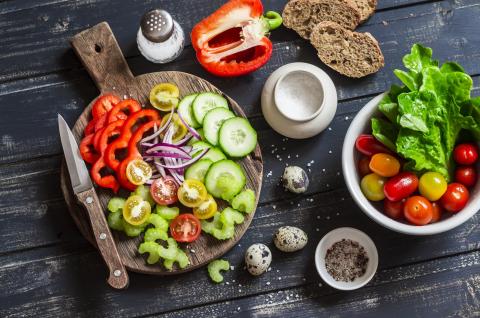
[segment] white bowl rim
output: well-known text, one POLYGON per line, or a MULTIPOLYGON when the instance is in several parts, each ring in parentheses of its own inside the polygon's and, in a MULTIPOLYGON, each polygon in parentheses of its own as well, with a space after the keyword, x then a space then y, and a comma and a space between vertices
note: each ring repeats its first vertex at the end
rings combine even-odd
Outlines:
POLYGON ((387 228, 400 233, 412 235, 431 235, 441 233, 452 229, 462 224, 475 215, 480 207, 480 195, 471 195, 470 200, 465 208, 461 211, 445 219, 435 223, 421 226, 410 225, 392 219, 376 209, 361 191, 359 182, 356 177, 356 165, 354 162, 355 140, 359 134, 364 133, 363 128, 365 119, 370 119, 373 112, 375 112, 377 106, 380 101, 388 92, 384 92, 370 100, 357 114, 352 121, 346 133, 342 150, 342 168, 345 182, 350 193, 354 200, 364 213, 379 224, 387 228))
POLYGON ((315 251, 315 263, 316 269, 323 281, 332 287, 341 290, 354 290, 362 287, 369 283, 377 272, 379 258, 376 246, 372 239, 364 232, 352 227, 341 227, 333 230, 324 235, 318 244, 315 251), (357 279, 352 282, 338 282, 334 280, 326 270, 319 262, 320 258, 322 258, 329 246, 325 246, 325 241, 334 235, 338 235, 346 239, 350 239, 357 242, 364 247, 367 253, 371 267, 370 268, 370 273, 357 279))

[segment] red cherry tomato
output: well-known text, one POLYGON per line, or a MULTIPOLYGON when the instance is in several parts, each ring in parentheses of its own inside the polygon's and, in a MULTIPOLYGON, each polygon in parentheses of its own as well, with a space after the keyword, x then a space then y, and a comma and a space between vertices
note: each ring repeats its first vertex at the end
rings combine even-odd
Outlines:
POLYGON ((383 153, 392 154, 392 152, 384 145, 377 140, 374 136, 365 134, 363 134, 358 137, 357 137, 355 145, 357 150, 361 153, 365 155, 370 157, 371 156, 378 153, 383 153))
POLYGON ((171 223, 170 226, 170 232, 173 238, 178 242, 193 242, 198 238, 201 233, 201 224, 197 217, 192 214, 188 213, 178 215, 171 223))
POLYGON ((459 183, 452 183, 448 185, 447 190, 443 196, 441 197, 440 202, 444 209, 450 212, 454 213, 458 212, 464 208, 468 201, 469 197, 469 193, 466 187, 459 183))
POLYGON ((425 198, 421 196, 413 196, 408 198, 404 206, 404 215, 406 219, 410 222, 415 225, 423 225, 427 224, 432 220, 433 214, 432 210, 433 210, 432 204, 425 198))
POLYGON ((478 153, 477 146, 473 144, 469 143, 463 143, 465 144, 460 144, 455 147, 453 155, 455 162, 462 165, 469 165, 473 164, 477 161, 478 157, 478 153))
POLYGON ((161 205, 166 205, 174 203, 178 200, 177 194, 178 188, 177 184, 171 175, 155 179, 150 188, 150 192, 155 202, 161 205))
POLYGON ((364 177, 364 176, 369 174, 372 172, 369 167, 369 165, 370 159, 367 157, 363 157, 359 160, 358 165, 358 171, 360 175, 360 177, 364 177))
POLYGON ((403 216, 403 212, 405 201, 405 200, 396 201, 396 202, 385 199, 384 202, 384 212, 385 214, 393 219, 398 220, 402 218, 403 216))
POLYGON ((443 212, 443 209, 441 205, 437 202, 432 202, 432 218, 430 222, 430 223, 434 223, 440 220, 443 212))
POLYGON ((399 201, 406 198, 416 191, 418 186, 418 177, 414 173, 408 172, 401 172, 387 181, 384 187, 384 193, 387 199, 391 201, 399 201))
POLYGON ((470 187, 474 186, 477 180, 477 174, 473 166, 460 166, 456 169, 455 174, 455 181, 464 185, 468 187, 470 187))

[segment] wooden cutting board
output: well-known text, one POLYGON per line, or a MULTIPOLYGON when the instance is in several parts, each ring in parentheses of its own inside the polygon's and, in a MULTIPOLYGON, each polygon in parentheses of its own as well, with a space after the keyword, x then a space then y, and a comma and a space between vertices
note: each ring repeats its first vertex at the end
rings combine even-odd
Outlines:
MULTIPOLYGON (((181 97, 195 92, 210 91, 222 94, 228 101, 232 110, 239 116, 246 117, 239 105, 232 99, 224 94, 217 88, 208 82, 196 76, 187 73, 172 71, 151 73, 134 77, 129 68, 126 61, 107 22, 103 22, 74 36, 71 40, 71 44, 100 91, 100 95, 106 93, 113 93, 122 98, 126 96, 134 98, 146 107, 151 107, 148 100, 148 96, 152 87, 161 82, 170 82, 175 84, 180 88, 181 97)), ((136 238, 130 238, 123 234, 116 231, 111 231, 124 264, 129 270, 143 273, 165 275, 186 272, 202 266, 215 259, 220 257, 234 246, 244 234, 252 220, 254 213, 245 215, 245 223, 235 226, 235 235, 233 239, 222 241, 217 240, 209 235, 203 233, 198 240, 187 245, 181 244, 190 259, 190 266, 182 270, 176 267, 171 271, 166 271, 160 263, 153 265, 146 264, 146 257, 136 252, 143 238, 143 234, 136 238)), ((77 203, 72 190, 65 162, 63 162, 61 172, 61 187, 70 213, 81 232, 91 243, 95 245, 91 227, 86 213, 77 203)), ((261 188, 263 172, 263 162, 260 148, 257 144, 255 151, 247 157, 239 161, 246 173, 247 179, 247 188, 253 189, 256 193, 257 205, 261 188)), ((85 109, 72 129, 78 143, 83 138, 83 130, 91 118, 90 113, 93 101, 85 109)), ((110 190, 97 188, 97 193, 106 212, 107 201, 114 195, 110 190)), ((219 202, 219 211, 227 206, 225 202, 219 202)), ((126 197, 128 193, 119 193, 126 197)))

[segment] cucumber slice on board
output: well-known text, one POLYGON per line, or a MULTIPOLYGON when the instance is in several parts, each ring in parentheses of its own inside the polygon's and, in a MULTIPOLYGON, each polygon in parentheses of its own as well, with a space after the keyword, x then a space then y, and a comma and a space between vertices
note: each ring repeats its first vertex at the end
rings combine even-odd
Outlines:
POLYGON ((228 201, 241 191, 245 185, 246 181, 245 175, 240 165, 231 160, 221 160, 211 165, 205 177, 205 185, 209 193, 214 197, 223 199, 228 201))
POLYGON ((236 117, 225 120, 222 125, 219 132, 219 144, 222 149, 228 156, 237 158, 246 156, 255 149, 257 142, 257 134, 246 118, 236 117))
POLYGON ((225 155, 220 149, 216 147, 212 147, 202 158, 203 159, 208 159, 212 161, 212 162, 216 162, 222 160, 227 159, 227 157, 225 155))
POLYGON ((205 176, 209 168, 213 163, 213 161, 209 159, 202 159, 197 162, 196 162, 186 169, 185 174, 185 179, 192 179, 200 181, 204 183, 205 176))
POLYGON ((201 93, 197 96, 193 102, 192 108, 193 110, 193 114, 198 123, 203 124, 203 120, 208 111, 215 108, 224 108, 228 109, 228 103, 226 99, 222 96, 218 94, 209 92, 204 92, 206 93, 201 93))
POLYGON ((193 157, 194 157, 200 153, 205 149, 213 147, 211 145, 205 142, 201 141, 197 141, 192 144, 192 148, 191 153, 193 157))
POLYGON ((181 117, 185 120, 187 124, 193 128, 198 128, 201 126, 195 118, 194 119, 192 107, 193 102, 198 95, 199 94, 191 94, 186 96, 180 101, 180 102, 178 106, 177 111, 181 117))
POLYGON ((218 145, 218 133, 224 121, 230 118, 235 117, 234 113, 227 109, 223 108, 216 108, 209 111, 205 116, 203 122, 203 127, 205 134, 205 139, 211 144, 215 146, 218 145))

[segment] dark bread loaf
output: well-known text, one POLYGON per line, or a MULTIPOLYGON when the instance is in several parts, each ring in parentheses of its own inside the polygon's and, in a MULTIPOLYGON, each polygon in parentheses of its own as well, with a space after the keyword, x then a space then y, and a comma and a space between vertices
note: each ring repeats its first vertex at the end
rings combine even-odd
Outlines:
POLYGON ((325 21, 316 25, 313 29, 311 34, 310 41, 317 50, 317 53, 322 62, 338 72, 349 77, 359 78, 378 71, 384 64, 384 58, 378 43, 370 33, 360 33, 351 31, 334 22, 329 21, 325 21))
POLYGON ((377 3, 377 0, 352 0, 352 1, 359 12, 360 14, 360 23, 363 22, 369 18, 375 11, 377 3))
POLYGON ((348 29, 352 30, 356 28, 360 21, 361 14, 356 8, 355 4, 350 0, 291 0, 286 5, 282 13, 283 25, 294 30, 301 36, 306 39, 309 39, 313 28, 319 23, 323 21, 332 21, 348 29))

